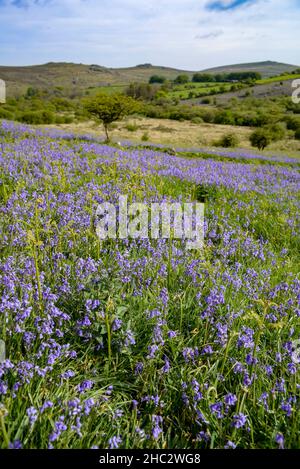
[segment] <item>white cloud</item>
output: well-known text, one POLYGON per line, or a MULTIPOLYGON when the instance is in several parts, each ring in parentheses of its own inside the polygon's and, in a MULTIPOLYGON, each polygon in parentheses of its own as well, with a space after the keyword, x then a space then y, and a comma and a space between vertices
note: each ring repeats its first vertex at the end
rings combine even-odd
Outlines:
POLYGON ((13 0, 0 0, 0 32, 1 54, 0 63, 5 64, 19 64, 40 63, 50 61, 71 61, 87 63, 96 63, 107 66, 125 66, 148 62, 193 70, 221 64, 271 59, 297 63, 300 43, 298 29, 300 14, 299 4, 294 0, 258 0, 244 8, 236 9, 232 11, 207 11, 207 0, 97 0, 26 0, 27 8, 13 7, 13 0))

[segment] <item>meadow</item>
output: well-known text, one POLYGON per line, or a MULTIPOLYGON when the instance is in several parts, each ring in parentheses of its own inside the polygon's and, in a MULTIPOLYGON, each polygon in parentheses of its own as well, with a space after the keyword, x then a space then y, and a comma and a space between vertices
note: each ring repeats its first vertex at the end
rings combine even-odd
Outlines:
POLYGON ((300 448, 299 364, 293 351, 300 332, 299 226, 300 218, 300 161, 282 156, 265 158, 264 165, 246 153, 239 159, 206 155, 184 158, 153 150, 106 145, 88 136, 80 136, 53 129, 33 129, 25 125, 2 121, 0 127, 0 230, 0 282, 1 298, 0 331, 7 350, 0 363, 0 448, 300 448), (186 250, 184 240, 149 239, 99 240, 95 231, 95 209, 103 201, 117 203, 120 194, 128 194, 129 200, 146 202, 205 200, 205 247, 198 251, 186 250))
MULTIPOLYGON (((227 134, 235 134, 238 143, 237 147, 242 149, 254 151, 249 139, 253 129, 246 126, 227 125, 208 123, 196 123, 189 121, 182 121, 166 119, 147 118, 142 116, 137 115, 126 118, 111 125, 110 136, 114 142, 131 142, 137 145, 141 144, 144 140, 150 144, 157 145, 163 144, 175 149, 178 148, 205 147, 207 150, 216 151, 218 146, 222 146, 222 140, 227 134)), ((96 139, 104 138, 104 134, 102 126, 90 120, 80 122, 76 122, 69 124, 51 124, 46 127, 69 133, 73 133, 78 136, 87 134, 96 139)), ((293 132, 287 132, 284 138, 278 141, 272 142, 267 148, 266 153, 277 154, 281 153, 284 155, 299 157, 300 141, 293 138, 293 132)), ((38 126, 41 130, 46 126, 38 126)))

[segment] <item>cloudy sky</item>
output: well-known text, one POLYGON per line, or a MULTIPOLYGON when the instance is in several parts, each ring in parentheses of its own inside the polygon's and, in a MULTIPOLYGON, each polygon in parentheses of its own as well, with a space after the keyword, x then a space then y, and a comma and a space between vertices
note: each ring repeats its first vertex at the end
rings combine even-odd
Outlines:
POLYGON ((64 61, 118 67, 131 66, 145 62, 190 70, 198 70, 214 66, 236 63, 267 60, 274 60, 299 65, 300 61, 300 0, 39 0, 0 0, 0 65, 22 65, 37 64, 52 61, 64 61))

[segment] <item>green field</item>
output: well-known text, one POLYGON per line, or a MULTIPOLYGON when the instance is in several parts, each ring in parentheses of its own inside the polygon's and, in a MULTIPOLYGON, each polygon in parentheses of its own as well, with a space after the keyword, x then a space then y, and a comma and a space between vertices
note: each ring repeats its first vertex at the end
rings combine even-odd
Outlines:
POLYGON ((260 85, 278 82, 290 80, 300 79, 300 74, 284 74, 284 75, 267 78, 259 80, 256 81, 256 84, 260 85))
POLYGON ((283 156, 265 165, 251 155, 238 159, 204 155, 192 158, 177 157, 151 149, 117 148, 74 136, 37 130, 2 121, 0 128, 1 156, 0 208, 1 212, 0 272, 1 308, 0 323, 1 337, 6 347, 6 360, 1 362, 0 448, 54 449, 66 448, 213 449, 230 448, 251 449, 300 448, 299 363, 294 352, 300 331, 299 320, 300 281, 299 276, 299 166, 283 156), (176 203, 180 207, 186 202, 205 202, 205 244, 199 249, 187 249, 186 239, 138 237, 100 239, 97 234, 96 208, 105 201, 117 206, 120 195, 128 195, 128 203, 176 203))
POLYGON ((180 99, 184 100, 203 96, 216 93, 229 91, 233 83, 213 83, 209 82, 207 83, 189 83, 185 85, 177 85, 172 88, 168 93, 168 97, 175 99, 180 99))

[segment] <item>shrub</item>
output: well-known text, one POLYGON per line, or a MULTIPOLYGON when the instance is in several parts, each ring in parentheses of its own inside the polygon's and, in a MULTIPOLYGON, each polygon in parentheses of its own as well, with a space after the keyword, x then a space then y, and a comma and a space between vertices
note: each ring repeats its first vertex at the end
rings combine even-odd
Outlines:
POLYGON ((217 113, 214 119, 214 123, 217 124, 230 125, 234 125, 235 123, 234 117, 231 112, 232 111, 221 111, 217 113))
POLYGON ((272 141, 278 141, 283 139, 286 135, 286 128, 284 124, 282 123, 277 123, 267 127, 270 134, 272 141))
POLYGON ((160 83, 158 84, 163 84, 166 80, 166 78, 162 76, 154 75, 150 77, 149 82, 151 84, 160 83))
POLYGON ((253 147, 257 147, 259 150, 263 150, 270 144, 272 140, 270 134, 267 129, 256 129, 250 136, 250 141, 253 147))
POLYGON ((234 134, 232 133, 230 133, 223 136, 222 137, 218 143, 219 146, 226 148, 234 147, 238 146, 239 142, 239 141, 238 137, 234 134))
POLYGON ((0 119, 2 119, 13 120, 14 116, 11 112, 5 109, 1 108, 0 109, 0 119))
POLYGON ((64 122, 64 117, 62 116, 56 116, 55 119, 55 123, 58 124, 63 124, 64 122))
POLYGON ((149 141, 149 137, 148 133, 145 133, 143 134, 141 139, 143 140, 141 141, 149 141))
POLYGON ((199 124, 203 123, 203 119, 200 117, 193 117, 191 120, 192 123, 195 124, 199 124))
POLYGON ((32 111, 26 112, 20 115, 19 118, 20 121, 28 124, 35 125, 46 124, 50 124, 54 123, 55 119, 54 114, 50 111, 45 110, 43 111, 32 111))
POLYGON ((128 123, 125 127, 127 131, 133 132, 137 131, 139 127, 138 128, 137 124, 133 123, 135 124, 131 123, 128 123))
POLYGON ((71 124, 74 120, 72 116, 65 116, 64 119, 64 123, 67 124, 71 124))
POLYGON ((174 83, 179 84, 185 84, 189 82, 189 76, 185 74, 181 74, 179 75, 175 78, 174 83))
POLYGON ((298 140, 300 140, 300 128, 298 128, 295 133, 295 138, 298 140))
POLYGON ((299 128, 300 130, 300 119, 296 117, 292 116, 288 116, 283 120, 285 120, 287 127, 288 130, 292 130, 297 131, 299 128))

